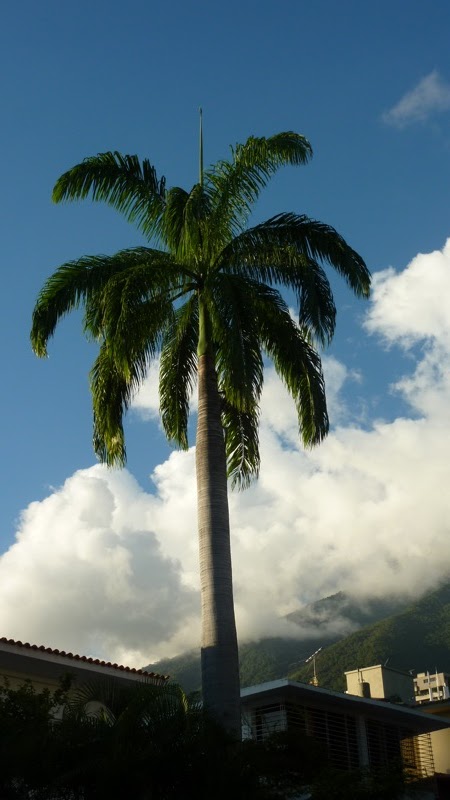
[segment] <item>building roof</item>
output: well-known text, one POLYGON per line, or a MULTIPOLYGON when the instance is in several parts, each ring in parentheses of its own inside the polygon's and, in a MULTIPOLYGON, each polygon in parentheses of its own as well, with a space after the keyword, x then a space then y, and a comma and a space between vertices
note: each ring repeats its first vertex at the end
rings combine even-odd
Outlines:
POLYGON ((450 723, 450 698, 441 698, 439 699, 429 700, 420 702, 420 708, 424 713, 431 714, 436 714, 441 715, 446 714, 450 723))
POLYGON ((418 733, 442 729, 450 727, 450 720, 439 718, 407 706, 346 694, 285 679, 281 679, 249 687, 241 690, 241 697, 244 707, 274 703, 282 701, 296 703, 313 707, 339 711, 343 713, 366 716, 390 724, 410 729, 418 733))
POLYGON ((32 644, 1 637, 0 642, 0 668, 10 670, 14 672, 25 672, 44 677, 58 677, 62 674, 67 673, 73 674, 77 677, 85 677, 88 673, 91 677, 100 673, 105 676, 135 680, 140 678, 163 682, 167 681, 168 677, 151 672, 72 653, 39 645, 32 644))
POLYGON ((377 670, 381 669, 383 671, 392 672, 406 676, 410 677, 413 681, 413 678, 410 672, 406 670, 402 670, 397 668, 381 664, 360 667, 350 670, 344 671, 344 675, 348 675, 361 672, 367 672, 371 670, 377 670))

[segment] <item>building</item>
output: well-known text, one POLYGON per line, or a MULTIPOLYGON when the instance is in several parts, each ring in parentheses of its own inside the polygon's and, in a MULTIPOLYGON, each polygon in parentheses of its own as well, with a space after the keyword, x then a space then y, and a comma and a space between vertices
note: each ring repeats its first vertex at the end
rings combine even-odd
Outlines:
POLYGON ((75 685, 94 679, 103 678, 112 678, 126 684, 138 681, 149 681, 161 684, 167 681, 168 677, 149 672, 63 651, 4 638, 0 638, 0 680, 5 677, 12 689, 20 685, 26 680, 30 680, 37 689, 49 688, 52 692, 59 687, 60 681, 64 676, 70 675, 75 685))
POLYGON ((369 698, 386 700, 392 702, 400 702, 408 704, 414 703, 414 680, 412 674, 382 665, 376 665, 345 672, 348 694, 369 698))
MULTIPOLYGON (((450 723, 450 708, 449 675, 443 672, 427 673, 420 673, 414 678, 408 673, 378 665, 351 671, 345 673, 347 681, 347 691, 358 696, 395 700, 417 707, 418 703, 423 712, 450 723)), ((431 730, 429 734, 433 762, 434 780, 438 798, 450 798, 450 727, 431 730)))
POLYGON ((450 698, 450 674, 437 671, 433 673, 425 672, 418 673, 414 680, 415 699, 418 704, 425 703, 432 701, 446 700, 450 698))
MULTIPOLYGON (((434 731, 447 730, 450 726, 450 719, 429 715, 418 709, 361 696, 341 693, 319 687, 286 680, 277 680, 241 690, 244 736, 259 740, 278 730, 295 729, 313 738, 323 746, 323 751, 329 764, 341 769, 352 770, 360 768, 381 768, 390 766, 394 762, 402 763, 404 769, 412 779, 433 783, 435 772, 430 733, 434 731)), ((433 790, 429 797, 438 797, 433 790)))
MULTIPOLYGON (((442 800, 450 800, 450 728, 445 728, 431 732, 431 740, 435 772, 435 777, 438 789, 438 797, 442 800)), ((434 700, 426 702, 422 702, 420 710, 435 717, 445 720, 450 721, 450 698, 439 700, 434 700)))

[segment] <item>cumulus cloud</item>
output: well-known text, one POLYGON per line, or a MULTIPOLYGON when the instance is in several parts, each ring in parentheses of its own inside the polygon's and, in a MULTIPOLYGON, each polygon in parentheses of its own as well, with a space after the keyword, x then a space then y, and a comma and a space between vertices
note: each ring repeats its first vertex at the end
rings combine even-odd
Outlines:
POLYGON ((152 360, 149 368, 147 377, 143 382, 138 392, 133 399, 131 407, 136 412, 142 417, 147 420, 154 419, 159 419, 159 395, 158 391, 159 371, 159 358, 152 360))
POLYGON ((378 273, 374 278, 372 307, 366 321, 366 328, 369 332, 378 334, 388 346, 398 345, 415 357, 414 369, 394 384, 393 388, 402 394, 412 409, 430 421, 434 420, 443 427, 449 418, 450 376, 450 238, 442 251, 417 255, 403 272, 397 274, 391 269, 378 273))
MULTIPOLYGON (((295 627, 281 617, 308 602, 341 589, 363 598, 391 594, 411 596, 433 587, 450 576, 448 471, 450 395, 450 239, 442 251, 417 256, 403 271, 386 270, 375 275, 373 296, 365 324, 367 333, 380 338, 385 348, 401 347, 407 355, 405 371, 391 388, 405 399, 409 413, 393 420, 375 421, 363 430, 350 416, 351 410, 342 402, 342 388, 360 378, 335 359, 326 360, 329 397, 337 425, 322 446, 307 452, 298 446, 294 408, 271 368, 267 372, 262 411, 260 480, 248 491, 230 495, 236 612, 240 639, 272 634, 295 635, 295 627)), ((153 472, 153 494, 142 489, 127 471, 112 472, 100 466, 77 472, 42 502, 33 503, 23 512, 15 544, 0 558, 0 629, 4 635, 98 655, 140 666, 157 656, 172 655, 199 643, 199 617, 194 448, 184 453, 175 452, 153 472)))
POLYGON ((427 120, 432 116, 450 109, 450 84, 443 80, 438 71, 434 70, 420 80, 418 84, 404 95, 393 107, 385 112, 382 116, 384 122, 399 128, 403 128, 410 124, 427 120))
POLYGON ((63 649, 104 656, 126 663, 147 664, 155 646, 179 649, 184 643, 183 626, 188 623, 198 630, 199 593, 184 579, 181 562, 163 553, 155 531, 154 520, 158 520, 158 499, 143 492, 131 475, 125 471, 118 473, 98 465, 77 472, 42 502, 33 503, 23 512, 15 543, 0 559, 0 629, 4 636, 51 645, 63 649))

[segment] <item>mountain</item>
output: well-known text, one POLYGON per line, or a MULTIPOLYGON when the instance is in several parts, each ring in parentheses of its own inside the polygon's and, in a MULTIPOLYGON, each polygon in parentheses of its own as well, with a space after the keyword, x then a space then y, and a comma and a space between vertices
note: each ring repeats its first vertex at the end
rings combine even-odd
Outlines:
MULTIPOLYGON (((290 675, 297 665, 321 647, 326 648, 354 629, 381 619, 401 606, 398 600, 368 600, 363 603, 340 592, 315 602, 288 615, 287 619, 291 622, 302 630, 293 638, 270 637, 254 642, 243 643, 239 648, 240 662, 241 686, 248 686, 290 675)), ((199 650, 193 650, 171 659, 164 659, 144 668, 162 674, 168 674, 188 692, 201 690, 199 650)), ((311 664, 306 669, 304 681, 311 678, 311 664)))
MULTIPOLYGON (((317 639, 304 641, 274 637, 261 640, 257 642, 248 642, 240 645, 239 650, 241 685, 247 686, 278 678, 287 674, 300 661, 303 654, 308 655, 318 648, 317 639)), ((200 691, 201 684, 200 661, 199 650, 193 650, 171 659, 165 659, 149 665, 144 669, 168 675, 182 686, 186 692, 200 691)))
POLYGON ((389 616, 405 607, 405 601, 390 597, 384 598, 371 598, 361 601, 343 592, 339 592, 330 596, 323 598, 287 615, 286 619, 302 627, 311 626, 327 629, 331 625, 336 628, 339 623, 343 629, 351 627, 358 628, 368 625, 389 616))
MULTIPOLYGON (((410 605, 388 600, 372 600, 362 604, 341 592, 323 599, 289 615, 290 621, 301 626, 302 634, 297 638, 266 638, 256 642, 243 643, 240 647, 241 686, 247 686, 288 676, 297 681, 308 682, 312 676, 312 663, 297 666, 321 646, 321 651, 316 660, 316 670, 320 685, 341 691, 345 689, 344 671, 382 663, 404 670, 427 671, 437 670, 450 672, 450 582, 410 605), (386 611, 389 615, 380 619, 386 611)), ((200 664, 198 651, 192 651, 172 659, 168 659, 149 665, 146 669, 169 675, 189 692, 200 690, 200 664)))
MULTIPOLYGON (((326 648, 316 659, 316 670, 320 685, 342 691, 345 687, 344 671, 382 663, 398 669, 419 671, 436 670, 450 672, 450 582, 435 591, 426 595, 402 611, 355 632, 326 648)), ((294 680, 309 681, 310 671, 304 666, 299 669, 292 671, 290 675, 294 680)))

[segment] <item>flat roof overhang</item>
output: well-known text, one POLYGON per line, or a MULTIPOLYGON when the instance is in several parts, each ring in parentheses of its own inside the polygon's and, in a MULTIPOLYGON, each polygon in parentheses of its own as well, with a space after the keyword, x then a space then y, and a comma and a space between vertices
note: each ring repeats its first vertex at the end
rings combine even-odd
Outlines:
POLYGON ((306 706, 346 714, 369 717, 378 721, 408 729, 416 733, 425 733, 450 727, 450 720, 443 719, 405 706, 356 696, 292 681, 286 679, 273 681, 242 689, 241 696, 243 709, 284 702, 295 703, 306 706))

